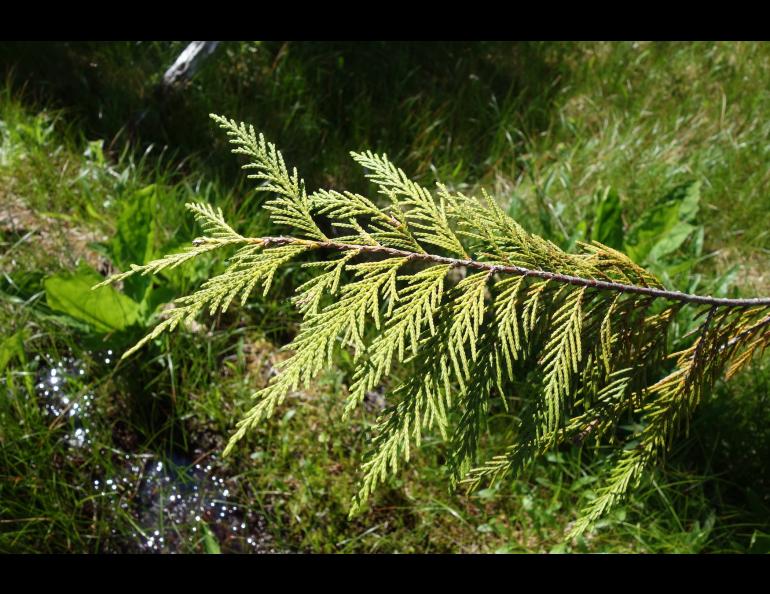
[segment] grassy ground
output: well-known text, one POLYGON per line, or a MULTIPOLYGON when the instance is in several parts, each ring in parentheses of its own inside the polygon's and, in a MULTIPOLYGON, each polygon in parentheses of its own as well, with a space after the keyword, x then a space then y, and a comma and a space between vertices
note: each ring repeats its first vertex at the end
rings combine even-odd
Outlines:
MULTIPOLYGON (((381 490, 361 516, 348 522, 347 509, 380 403, 374 401, 349 423, 340 421, 348 365, 344 359, 309 392, 292 397, 275 420, 253 433, 226 462, 218 455, 255 386, 266 382, 298 322, 286 300, 303 272, 289 269, 270 296, 214 319, 204 318, 117 365, 116 357, 151 326, 163 304, 215 273, 220 263, 211 259, 150 284, 124 287, 126 317, 84 318, 79 308, 55 300, 52 289, 85 274, 103 274, 183 244, 197 234, 182 205, 193 198, 214 202, 247 233, 260 234, 267 223, 206 114, 213 111, 252 121, 269 135, 305 175, 310 187, 367 188, 345 154, 352 149, 385 150, 410 173, 468 189, 490 188, 523 224, 565 246, 591 234, 595 201, 610 186, 620 197, 626 229, 676 184, 701 182, 701 205, 694 234, 668 258, 649 264, 676 288, 747 295, 768 294, 767 157, 770 145, 769 46, 762 44, 464 44, 453 45, 301 43, 226 44, 185 91, 165 98, 155 95, 154 84, 181 45, 137 43, 22 46, 3 43, 0 59, 14 71, 0 99, 0 379, 0 551, 132 551, 479 552, 506 551, 678 552, 765 551, 770 540, 768 366, 760 362, 729 385, 719 384, 667 461, 626 502, 582 540, 564 544, 563 531, 593 494, 590 488, 608 466, 602 456, 572 448, 554 452, 520 479, 469 496, 447 493, 441 442, 429 440, 404 473, 381 490)), ((501 410, 489 422, 488 453, 504 443, 515 419, 501 410)))

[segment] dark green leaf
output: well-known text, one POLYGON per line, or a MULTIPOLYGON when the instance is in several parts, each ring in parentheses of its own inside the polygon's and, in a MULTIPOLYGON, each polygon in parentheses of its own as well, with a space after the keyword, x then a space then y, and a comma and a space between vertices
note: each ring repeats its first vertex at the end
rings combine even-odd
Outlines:
POLYGON ((622 218, 622 211, 618 194, 613 190, 608 188, 599 200, 595 208, 594 217, 591 233, 591 239, 615 249, 622 249, 624 234, 622 218))
MULTIPOLYGON (((154 259, 157 255, 155 248, 156 186, 151 184, 135 192, 125 200, 117 222, 116 233, 110 244, 111 253, 114 264, 121 270, 127 270, 131 264, 144 264, 154 259)), ((135 275, 126 279, 124 283, 124 292, 138 302, 143 301, 146 297, 152 282, 149 277, 135 275)))
POLYGON ((71 273, 62 273, 49 277, 44 281, 47 303, 52 310, 63 313, 77 321, 87 323, 95 332, 108 333, 122 330, 137 322, 139 318, 139 305, 133 300, 109 286, 91 291, 91 287, 104 280, 97 272, 87 267, 83 266, 71 273))
POLYGON ((656 262, 676 251, 697 228, 692 222, 697 214, 700 198, 700 182, 689 182, 676 187, 661 198, 655 206, 644 213, 637 223, 631 227, 625 241, 625 251, 632 259, 641 264, 656 262))

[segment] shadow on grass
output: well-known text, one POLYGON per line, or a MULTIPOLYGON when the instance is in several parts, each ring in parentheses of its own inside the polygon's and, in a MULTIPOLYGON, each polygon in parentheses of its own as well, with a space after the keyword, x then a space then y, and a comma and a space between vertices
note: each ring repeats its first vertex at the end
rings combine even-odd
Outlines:
POLYGON ((689 438, 683 440, 670 458, 670 467, 682 470, 687 475, 697 477, 705 495, 714 511, 724 524, 723 530, 713 535, 712 545, 756 552, 756 536, 768 541, 765 535, 770 534, 770 441, 770 369, 758 363, 750 367, 731 382, 718 385, 709 399, 703 403, 691 424, 689 438))
POLYGON ((78 118, 87 135, 123 139, 144 150, 150 144, 168 145, 179 157, 197 154, 211 171, 233 179, 237 164, 226 149, 226 142, 207 118, 211 111, 250 122, 276 142, 306 177, 310 187, 359 179, 347 157, 347 151, 367 149, 386 152, 413 173, 424 174, 436 166, 442 176, 458 180, 479 176, 502 159, 515 142, 516 130, 537 131, 547 128, 553 98, 561 81, 559 56, 570 47, 548 43, 328 42, 223 43, 190 84, 171 92, 161 92, 158 85, 163 72, 185 45, 180 42, 92 42, 28 43, 0 42, 0 66, 31 99, 65 109, 78 118))

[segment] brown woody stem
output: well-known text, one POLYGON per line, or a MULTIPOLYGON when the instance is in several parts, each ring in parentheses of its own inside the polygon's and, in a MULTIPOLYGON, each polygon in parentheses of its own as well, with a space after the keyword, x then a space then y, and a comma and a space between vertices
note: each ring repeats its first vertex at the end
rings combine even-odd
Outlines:
POLYGON ((460 259, 424 253, 413 252, 377 245, 363 245, 343 243, 329 240, 325 241, 308 240, 290 237, 280 236, 249 239, 250 243, 260 243, 266 246, 276 245, 299 244, 310 246, 314 249, 328 249, 342 251, 356 250, 362 252, 408 258, 409 260, 431 262, 458 267, 462 266, 475 269, 537 278, 579 286, 624 293, 632 293, 692 304, 718 306, 742 307, 763 306, 770 306, 770 298, 756 298, 734 299, 688 294, 682 292, 592 279, 545 271, 529 269, 513 265, 502 265, 466 259, 460 259))

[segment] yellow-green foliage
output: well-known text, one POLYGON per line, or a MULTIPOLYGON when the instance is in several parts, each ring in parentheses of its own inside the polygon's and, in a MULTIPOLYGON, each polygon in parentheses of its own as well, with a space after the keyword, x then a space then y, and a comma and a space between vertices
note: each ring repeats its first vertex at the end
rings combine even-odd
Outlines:
POLYGON ((391 393, 392 407, 384 411, 351 513, 355 513, 378 485, 395 473, 427 431, 437 430, 450 444, 449 466, 453 485, 460 481, 472 488, 521 470, 531 459, 564 442, 579 443, 609 434, 624 413, 641 414, 641 428, 628 439, 637 445, 623 449, 605 486, 571 531, 572 536, 582 532, 640 480, 643 471, 665 448, 725 367, 732 374, 770 343, 770 300, 713 299, 666 291, 657 279, 623 254, 598 243, 581 245, 574 255, 525 230, 484 193, 481 201, 438 185, 435 193, 411 180, 382 154, 352 153, 384 200, 379 202, 351 192, 320 190, 309 195, 295 169, 290 174, 279 151, 251 128, 219 116, 212 116, 235 145, 234 152, 248 157, 247 167, 269 197, 264 206, 285 236, 251 238, 239 235, 210 205, 188 204, 206 234, 186 250, 112 277, 106 283, 171 267, 214 249, 237 246, 224 273, 206 282, 199 291, 178 300, 166 319, 124 357, 152 338, 207 309, 224 311, 237 296, 243 304, 257 285, 266 293, 278 268, 310 251, 327 258, 305 263, 319 273, 296 290, 295 304, 304 317, 299 333, 287 347, 292 353, 266 387, 254 394, 256 404, 239 423, 225 453, 252 427, 273 415, 290 392, 307 387, 320 372, 332 365, 335 348, 352 349, 355 364, 345 414, 349 414, 388 377, 396 362, 409 371, 391 393), (524 412, 518 440, 503 454, 472 469, 490 402, 499 398, 507 408, 515 399, 514 384, 536 376, 538 400, 524 412), (667 353, 667 331, 676 311, 688 304, 705 318, 687 350, 671 355, 667 353))

